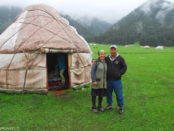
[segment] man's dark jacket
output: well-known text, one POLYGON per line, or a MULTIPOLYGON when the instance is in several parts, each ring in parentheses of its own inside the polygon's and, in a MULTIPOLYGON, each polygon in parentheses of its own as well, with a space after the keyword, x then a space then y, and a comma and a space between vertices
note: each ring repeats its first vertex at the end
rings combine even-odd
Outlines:
POLYGON ((107 80, 111 81, 116 80, 121 80, 121 76, 125 73, 127 69, 127 65, 123 57, 119 55, 114 59, 116 60, 112 61, 111 60, 108 55, 105 60, 107 64, 107 80))

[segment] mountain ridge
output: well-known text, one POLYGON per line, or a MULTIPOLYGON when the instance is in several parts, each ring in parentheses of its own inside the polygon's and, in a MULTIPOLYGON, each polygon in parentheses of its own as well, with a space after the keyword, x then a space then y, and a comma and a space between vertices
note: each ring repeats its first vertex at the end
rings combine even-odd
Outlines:
MULTIPOLYGON (((69 21, 70 25, 75 27, 79 34, 83 36, 86 39, 93 36, 98 35, 105 32, 107 30, 112 26, 111 24, 97 18, 92 18, 89 20, 86 18, 80 18, 84 20, 82 21, 81 19, 81 22, 79 17, 79 19, 75 19, 70 16, 69 15, 60 13, 61 16, 65 18, 65 19, 69 21), (86 21, 86 22, 83 21, 87 20, 86 21)), ((13 6, 15 7, 4 6, 0 6, 0 33, 1 33, 12 23, 15 18, 22 10, 22 8, 17 7, 13 6)))
POLYGON ((150 45, 155 46, 160 44, 161 45, 165 45, 170 46, 174 45, 174 39, 172 35, 173 33, 174 35, 174 4, 168 1, 162 0, 149 0, 134 10, 126 16, 120 20, 111 27, 111 29, 97 37, 90 38, 89 42, 108 43, 115 44, 115 43, 124 45, 133 43, 138 42, 142 45, 150 45))

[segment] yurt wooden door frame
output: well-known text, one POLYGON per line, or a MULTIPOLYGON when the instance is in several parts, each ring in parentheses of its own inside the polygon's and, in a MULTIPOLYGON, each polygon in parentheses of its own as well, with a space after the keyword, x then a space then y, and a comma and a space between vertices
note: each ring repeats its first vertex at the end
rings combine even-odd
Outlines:
POLYGON ((70 54, 68 53, 46 53, 46 62, 47 78, 47 88, 49 91, 60 92, 61 92, 70 88, 71 86, 71 80, 70 75, 71 77, 70 70, 71 62, 70 58, 70 54), (66 60, 65 61, 66 63, 65 64, 66 68, 64 73, 65 81, 66 81, 64 86, 62 83, 59 75, 60 71, 61 70, 55 70, 58 69, 57 65, 55 64, 58 64, 58 57, 61 55, 63 55, 66 60))

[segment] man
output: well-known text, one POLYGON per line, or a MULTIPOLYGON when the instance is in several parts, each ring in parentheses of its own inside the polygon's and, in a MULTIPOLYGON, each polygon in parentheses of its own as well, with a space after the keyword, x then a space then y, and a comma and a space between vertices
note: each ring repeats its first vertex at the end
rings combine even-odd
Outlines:
POLYGON ((113 89, 116 95, 117 103, 117 104, 119 108, 118 111, 119 114, 121 114, 125 111, 123 109, 124 103, 124 99, 122 89, 122 82, 121 78, 124 73, 126 72, 127 68, 126 62, 125 61, 123 57, 118 54, 117 46, 115 45, 111 45, 110 48, 110 54, 107 58, 106 56, 107 70, 107 102, 108 104, 105 110, 108 110, 113 108, 112 105, 112 95, 113 89))

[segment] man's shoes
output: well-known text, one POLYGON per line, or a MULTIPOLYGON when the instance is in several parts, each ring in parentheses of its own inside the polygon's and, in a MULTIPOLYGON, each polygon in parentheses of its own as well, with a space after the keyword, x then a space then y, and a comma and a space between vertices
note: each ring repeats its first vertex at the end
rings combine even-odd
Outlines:
POLYGON ((99 106, 98 111, 104 112, 106 110, 104 108, 100 107, 99 106))
POLYGON ((123 107, 119 107, 118 112, 120 115, 124 113, 124 111, 123 107))
POLYGON ((92 108, 92 112, 97 113, 99 111, 95 108, 92 108))
POLYGON ((110 105, 108 104, 105 108, 105 110, 108 110, 113 109, 112 105, 110 105))

